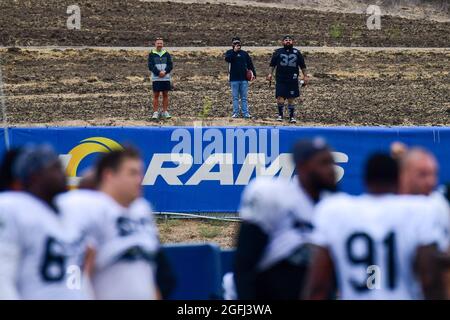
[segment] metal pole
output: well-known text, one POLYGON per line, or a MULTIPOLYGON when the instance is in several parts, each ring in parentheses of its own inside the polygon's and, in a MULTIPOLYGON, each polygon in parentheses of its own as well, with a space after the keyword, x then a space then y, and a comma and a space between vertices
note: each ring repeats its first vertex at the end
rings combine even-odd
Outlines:
POLYGON ((0 66, 0 98, 2 110, 3 122, 3 126, 5 143, 6 149, 9 150, 10 148, 9 132, 8 127, 7 116, 7 112, 5 98, 3 87, 2 68, 1 63, 0 66))

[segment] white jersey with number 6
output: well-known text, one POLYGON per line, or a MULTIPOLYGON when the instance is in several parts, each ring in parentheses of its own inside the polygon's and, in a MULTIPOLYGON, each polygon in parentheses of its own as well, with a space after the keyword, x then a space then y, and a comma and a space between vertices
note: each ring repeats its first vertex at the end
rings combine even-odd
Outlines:
POLYGON ((334 263, 341 299, 418 299, 422 298, 420 287, 413 269, 417 248, 435 243, 439 244, 443 241, 444 233, 439 221, 439 214, 426 196, 370 195, 354 196, 346 195, 340 195, 328 198, 317 207, 314 219, 315 228, 312 238, 312 242, 317 245, 328 249, 334 263))
POLYGON ((23 192, 5 192, 0 195, 0 298, 11 299, 84 299, 88 298, 83 286, 81 273, 86 245, 84 236, 77 228, 65 223, 64 215, 57 213, 46 203, 30 194, 23 192))

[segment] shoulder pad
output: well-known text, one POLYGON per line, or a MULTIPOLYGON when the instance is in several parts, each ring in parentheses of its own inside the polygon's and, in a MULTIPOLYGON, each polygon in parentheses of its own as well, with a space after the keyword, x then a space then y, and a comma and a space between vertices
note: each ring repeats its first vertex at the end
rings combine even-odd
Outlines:
POLYGON ((286 196, 289 196, 291 186, 286 179, 280 178, 260 177, 253 180, 244 191, 239 212, 242 219, 256 224, 266 231, 270 230, 279 220, 281 215, 287 212, 286 196))

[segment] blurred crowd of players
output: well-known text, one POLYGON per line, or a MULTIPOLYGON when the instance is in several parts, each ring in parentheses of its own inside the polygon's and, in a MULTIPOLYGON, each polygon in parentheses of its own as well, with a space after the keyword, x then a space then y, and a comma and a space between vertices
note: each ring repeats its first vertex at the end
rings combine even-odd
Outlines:
MULTIPOLYGON (((446 299, 446 270, 449 265, 449 204, 444 191, 437 191, 438 165, 433 155, 422 148, 408 148, 400 143, 393 144, 391 152, 373 154, 367 161, 364 170, 366 193, 356 196, 337 191, 334 162, 331 148, 321 137, 297 142, 292 151, 297 173, 292 179, 261 177, 252 180, 243 193, 239 213, 242 220, 237 235, 234 271, 223 276, 224 299, 446 299)), ((142 196, 143 163, 138 151, 130 146, 101 155, 94 166, 85 173, 77 189, 67 191, 66 175, 57 155, 48 145, 36 145, 10 150, 4 155, 1 166, 0 219, 0 299, 167 299, 176 284, 170 265, 162 252, 151 206, 142 196)))

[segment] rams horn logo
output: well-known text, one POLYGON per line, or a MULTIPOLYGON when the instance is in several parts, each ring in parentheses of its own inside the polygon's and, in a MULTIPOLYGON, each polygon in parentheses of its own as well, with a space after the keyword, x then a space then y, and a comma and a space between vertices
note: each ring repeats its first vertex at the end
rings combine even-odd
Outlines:
POLYGON ((77 170, 79 165, 84 158, 91 154, 96 153, 105 153, 110 152, 116 150, 120 150, 124 148, 121 145, 115 141, 107 138, 101 137, 91 137, 80 141, 80 143, 69 152, 70 158, 66 168, 66 173, 68 177, 77 177, 77 170))

